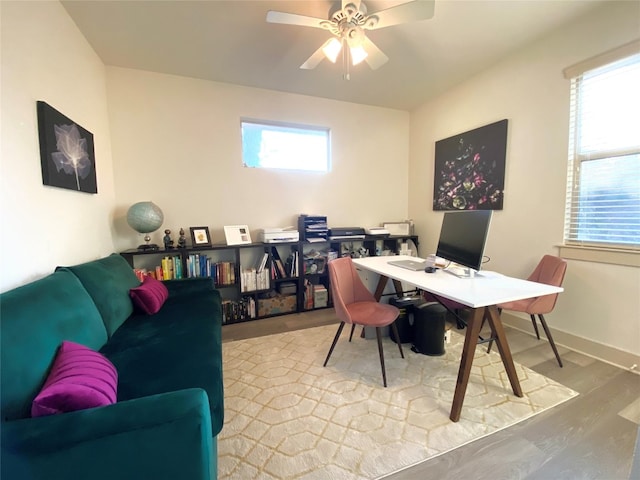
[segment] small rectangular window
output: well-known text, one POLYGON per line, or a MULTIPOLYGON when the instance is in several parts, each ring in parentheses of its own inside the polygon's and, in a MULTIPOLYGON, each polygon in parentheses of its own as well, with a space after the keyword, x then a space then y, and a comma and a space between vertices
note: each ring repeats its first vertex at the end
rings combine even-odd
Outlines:
POLYGON ((247 167, 296 170, 316 172, 328 172, 330 163, 330 137, 328 128, 263 121, 241 120, 243 166, 247 167))

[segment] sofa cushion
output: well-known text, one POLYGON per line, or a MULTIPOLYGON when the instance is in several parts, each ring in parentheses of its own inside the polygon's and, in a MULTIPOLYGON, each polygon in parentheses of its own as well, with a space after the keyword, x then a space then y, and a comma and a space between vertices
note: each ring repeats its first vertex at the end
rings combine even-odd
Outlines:
POLYGON ((32 403, 31 413, 33 417, 56 414, 108 405, 116 403, 117 379, 117 373, 113 364, 102 355, 82 345, 64 340, 59 349, 52 367, 43 387, 32 403))
POLYGON ((93 299, 101 315, 109 336, 111 336, 133 312, 133 305, 129 293, 130 289, 140 284, 131 267, 123 257, 116 253, 101 259, 70 267, 58 267, 57 270, 68 270, 77 276, 93 299))
POLYGON ((47 377, 47 373, 63 340, 76 342, 97 350, 107 341, 107 335, 103 321, 92 299, 75 275, 67 271, 59 271, 41 279, 9 291, 0 295, 0 315, 2 332, 0 336, 0 392, 2 421, 29 417, 32 402, 47 377))
POLYGON ((147 275, 141 285, 130 290, 130 295, 135 306, 141 311, 149 315, 157 313, 168 298, 168 291, 165 285, 160 281, 147 275))
MULTIPOLYGON (((118 401, 124 401, 156 394, 195 387, 204 389, 208 395, 211 411, 213 435, 217 434, 223 426, 223 399, 221 322, 222 318, 220 293, 211 287, 211 291, 170 296, 160 311, 154 315, 135 315, 121 327, 100 351, 114 364, 119 374, 118 401)), ((188 280, 174 280, 184 286, 198 283, 188 280)))

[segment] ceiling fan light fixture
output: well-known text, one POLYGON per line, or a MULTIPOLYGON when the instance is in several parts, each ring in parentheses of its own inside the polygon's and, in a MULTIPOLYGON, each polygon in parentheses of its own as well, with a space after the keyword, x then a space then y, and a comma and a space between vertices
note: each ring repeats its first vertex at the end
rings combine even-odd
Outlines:
POLYGON ((355 47, 351 47, 350 50, 351 57, 352 61, 352 65, 354 65, 355 66, 359 64, 367 58, 368 54, 362 46, 359 46, 355 47))
POLYGON ((327 59, 331 61, 332 63, 336 63, 339 54, 342 48, 342 42, 336 38, 331 38, 325 45, 322 50, 327 59))

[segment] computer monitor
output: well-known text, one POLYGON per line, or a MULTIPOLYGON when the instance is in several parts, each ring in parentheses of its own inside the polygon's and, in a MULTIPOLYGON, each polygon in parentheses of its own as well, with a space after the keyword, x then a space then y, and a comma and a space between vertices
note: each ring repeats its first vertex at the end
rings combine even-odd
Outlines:
POLYGON ((450 211, 444 213, 436 255, 437 256, 468 268, 462 276, 473 276, 474 272, 480 270, 483 259, 485 246, 493 210, 466 210, 464 211, 450 211))

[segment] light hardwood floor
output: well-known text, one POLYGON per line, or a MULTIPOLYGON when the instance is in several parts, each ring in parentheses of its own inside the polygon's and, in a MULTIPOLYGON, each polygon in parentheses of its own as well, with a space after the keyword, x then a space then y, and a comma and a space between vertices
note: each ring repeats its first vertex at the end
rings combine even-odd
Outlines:
MULTIPOLYGON (((505 326, 510 347, 515 361, 529 368, 577 391, 580 395, 557 407, 511 427, 415 466, 389 476, 384 480, 487 479, 493 480, 508 479, 544 480, 577 479, 600 480, 628 480, 640 419, 640 376, 572 351, 558 347, 565 367, 560 368, 547 341, 505 326)), ((330 324, 338 322, 331 308, 310 312, 223 326, 223 342, 330 324)), ((331 341, 328 337, 327 348, 331 341)), ((549 319, 552 327, 552 315, 549 319)))

